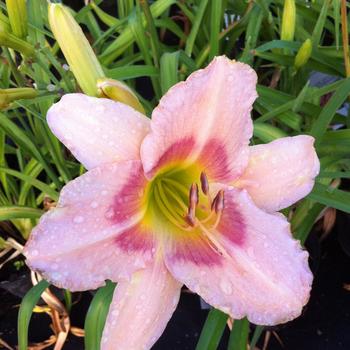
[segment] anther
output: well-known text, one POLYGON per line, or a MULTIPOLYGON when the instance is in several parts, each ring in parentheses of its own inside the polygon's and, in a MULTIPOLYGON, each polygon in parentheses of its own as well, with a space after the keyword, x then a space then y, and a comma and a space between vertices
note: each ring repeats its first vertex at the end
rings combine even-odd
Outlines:
POLYGON ((190 188, 189 195, 189 203, 188 212, 185 218, 186 222, 191 226, 195 226, 196 210, 196 208, 199 202, 199 196, 198 185, 195 183, 193 183, 190 188))
POLYGON ((224 208, 224 191, 222 190, 220 190, 215 197, 211 205, 211 210, 215 210, 216 213, 221 212, 224 208))
POLYGON ((194 208, 198 205, 199 201, 199 196, 198 185, 195 183, 193 183, 190 188, 189 195, 189 208, 194 208))
POLYGON ((196 220, 195 215, 195 211, 190 208, 189 209, 187 215, 185 217, 186 222, 191 226, 194 227, 195 225, 196 220))
POLYGON ((200 176, 201 188, 202 192, 206 195, 208 195, 209 191, 209 183, 206 175, 205 172, 201 172, 200 176))

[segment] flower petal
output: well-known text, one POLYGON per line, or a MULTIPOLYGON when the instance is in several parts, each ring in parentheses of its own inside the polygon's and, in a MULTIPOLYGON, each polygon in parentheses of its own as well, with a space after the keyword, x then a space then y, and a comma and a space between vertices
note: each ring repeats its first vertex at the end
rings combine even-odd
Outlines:
POLYGON ((151 133, 147 135, 141 146, 141 157, 147 178, 151 178, 160 167, 179 161, 191 163, 198 160, 210 179, 224 181, 236 179, 243 171, 248 161, 248 148, 249 140, 252 135, 252 122, 250 116, 252 105, 256 97, 256 73, 247 65, 232 61, 222 55, 214 59, 208 67, 194 73, 184 82, 179 83, 168 91, 152 114, 151 133))
POLYGON ((227 313, 237 319, 247 316, 250 321, 257 324, 271 325, 286 322, 300 315, 302 308, 308 300, 312 278, 307 262, 308 253, 301 249, 299 242, 291 237, 289 224, 281 214, 269 214, 256 207, 245 190, 239 190, 231 187, 225 190, 225 205, 220 223, 217 227, 202 232, 209 237, 216 249, 210 251, 211 258, 196 260, 190 255, 186 256, 177 254, 173 246, 166 246, 166 265, 175 278, 182 282, 189 288, 203 297, 205 301, 227 313))
POLYGON ((152 232, 142 223, 143 211, 143 205, 140 196, 146 183, 140 161, 131 161, 115 164, 109 164, 91 170, 68 184, 63 188, 57 207, 51 210, 42 217, 37 227, 33 230, 24 250, 28 265, 33 269, 42 273, 44 277, 54 284, 72 290, 82 290, 93 289, 103 285, 106 279, 117 281, 130 278, 133 272, 146 266, 152 259, 155 243, 152 232))
POLYGON ((136 272, 133 276, 130 282, 122 282, 118 284, 112 301, 103 334, 101 346, 101 350, 120 349, 136 350, 145 349, 150 349, 163 332, 177 305, 179 300, 181 289, 181 284, 174 279, 165 267, 163 261, 158 261, 143 270, 136 272))
POLYGON ((77 93, 64 95, 61 100, 50 108, 47 115, 47 121, 51 130, 60 140, 87 169, 90 169, 103 164, 111 162, 127 160, 135 160, 140 158, 139 152, 141 143, 144 137, 149 132, 149 119, 140 113, 128 106, 108 99, 92 97, 77 93))
POLYGON ((318 158, 314 148, 314 138, 306 135, 281 138, 267 144, 254 146, 250 147, 250 155, 249 164, 245 172, 235 185, 247 189, 254 202, 261 208, 270 212, 277 211, 287 207, 309 194, 313 187, 315 177, 318 175, 320 166, 318 158))

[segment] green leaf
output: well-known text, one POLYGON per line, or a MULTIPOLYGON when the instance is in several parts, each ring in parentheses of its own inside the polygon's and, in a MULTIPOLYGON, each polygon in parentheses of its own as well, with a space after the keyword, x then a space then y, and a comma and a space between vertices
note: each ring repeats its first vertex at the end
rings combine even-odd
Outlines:
POLYGON ((223 5, 221 0, 211 0, 210 24, 210 46, 209 59, 210 61, 216 56, 219 54, 219 35, 221 27, 221 22, 223 17, 223 13, 222 9, 223 5))
POLYGON ((161 58, 160 63, 160 81, 162 93, 163 95, 167 92, 169 88, 176 84, 178 81, 178 75, 179 55, 179 51, 172 53, 164 53, 161 58))
POLYGON ((38 148, 20 127, 19 127, 9 118, 4 113, 0 113, 0 126, 13 140, 15 142, 23 149, 30 153, 34 157, 42 164, 48 174, 55 183, 58 188, 60 187, 60 181, 52 170, 49 166, 38 148))
POLYGON ((323 109, 321 113, 312 127, 310 134, 316 138, 316 144, 320 143, 321 138, 326 131, 334 116, 336 112, 350 94, 350 78, 342 80, 343 82, 340 87, 339 87, 323 109))
POLYGON ((1 206, 0 209, 0 220, 9 220, 17 218, 28 218, 35 219, 39 218, 43 215, 43 211, 39 209, 31 208, 23 206, 16 206, 12 205, 14 206, 1 206))
POLYGON ((324 0, 322 8, 315 26, 313 31, 312 36, 313 45, 317 47, 320 43, 321 38, 323 30, 327 17, 328 8, 330 4, 330 0, 324 0))
POLYGON ((318 183, 316 183, 312 191, 307 197, 321 204, 338 209, 345 212, 350 213, 350 192, 343 191, 329 186, 318 183))
POLYGON ((107 76, 114 79, 119 80, 123 80, 141 77, 156 77, 160 74, 157 68, 151 65, 130 65, 128 66, 119 67, 108 70, 108 72, 107 76))
POLYGON ((225 328, 228 316, 222 312, 216 309, 211 309, 208 315, 204 325, 201 332, 200 337, 195 350, 216 350, 217 348, 225 328))
MULTIPOLYGON (((103 64, 107 65, 111 63, 115 59, 121 55, 133 42, 133 34, 129 24, 117 38, 116 40, 111 43, 105 51, 101 54, 100 59, 103 64)), ((160 0, 153 2, 150 8, 153 18, 155 18, 159 16, 165 11, 172 5, 177 1, 175 0, 160 0)), ((141 24, 143 27, 147 24, 144 16, 142 16, 141 20, 141 24)))
POLYGON ((265 143, 267 143, 279 138, 288 136, 284 131, 276 127, 266 123, 260 123, 256 122, 255 124, 254 122, 254 136, 255 136, 265 143))
POLYGON ((234 320, 233 322, 233 326, 230 335, 228 347, 228 350, 246 350, 247 348, 248 337, 249 331, 249 322, 247 318, 244 318, 240 320, 234 320))
POLYGON ((28 329, 31 317, 33 310, 39 299, 41 295, 44 291, 49 285, 48 281, 42 280, 36 285, 31 288, 27 293, 23 299, 20 306, 18 317, 18 350, 28 350, 28 329))
POLYGON ((208 3, 208 0, 201 0, 198 7, 194 20, 192 24, 192 28, 187 40, 186 44, 185 51, 188 56, 191 56, 193 49, 195 41, 197 37, 200 26, 208 3))
POLYGON ((28 183, 37 188, 49 196, 53 199, 57 201, 59 196, 57 192, 48 185, 32 177, 17 171, 11 169, 0 167, 0 173, 3 173, 11 175, 16 177, 28 183))
POLYGON ((264 326, 256 326, 256 327, 253 334, 252 339, 250 343, 250 349, 252 349, 252 350, 256 348, 256 345, 259 340, 260 337, 264 329, 264 326))
POLYGON ((84 328, 85 332, 85 336, 84 341, 86 350, 95 350, 100 349, 100 344, 103 330, 108 312, 110 304, 112 300, 114 290, 116 286, 114 283, 108 281, 105 286, 99 289, 95 295, 91 303, 86 316, 84 328))

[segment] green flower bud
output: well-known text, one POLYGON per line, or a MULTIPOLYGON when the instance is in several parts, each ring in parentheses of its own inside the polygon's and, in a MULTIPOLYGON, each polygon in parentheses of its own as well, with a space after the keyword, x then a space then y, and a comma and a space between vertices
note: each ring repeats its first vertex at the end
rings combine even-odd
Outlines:
POLYGON ((82 30, 72 15, 69 9, 61 4, 57 4, 49 3, 48 8, 48 17, 51 29, 78 83, 85 94, 92 96, 97 96, 98 93, 96 84, 98 79, 104 77, 105 75, 97 58, 82 30))
POLYGON ((295 0, 285 0, 284 5, 282 18, 281 33, 281 40, 293 41, 294 37, 295 30, 296 16, 296 9, 295 0))
POLYGON ((312 53, 312 43, 311 39, 306 39, 299 49, 297 54, 295 57, 294 66, 297 70, 303 66, 307 63, 312 53))
POLYGON ((121 82, 113 79, 103 78, 105 79, 99 79, 97 83, 98 91, 98 97, 106 97, 113 100, 121 102, 130 106, 142 113, 145 114, 144 109, 137 97, 134 93, 128 86, 121 82))

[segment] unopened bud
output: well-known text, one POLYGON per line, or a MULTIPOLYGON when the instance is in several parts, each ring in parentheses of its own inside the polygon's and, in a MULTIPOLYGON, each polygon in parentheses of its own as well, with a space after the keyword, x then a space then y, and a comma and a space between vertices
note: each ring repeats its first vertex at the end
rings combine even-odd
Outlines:
POLYGON ((26 0, 6 0, 6 5, 10 23, 13 34, 19 38, 25 39, 28 33, 28 22, 27 17, 26 0))
POLYGON ((307 63, 312 53, 312 43, 311 39, 306 39, 299 49, 296 56, 295 57, 294 65, 297 70, 303 66, 307 63))
POLYGON ((97 96, 98 94, 96 83, 99 78, 103 78, 105 75, 97 58, 81 28, 72 15, 68 8, 61 4, 48 3, 48 17, 51 29, 68 63, 70 68, 82 90, 86 94, 92 96, 97 96))
POLYGON ((30 88, 11 88, 9 89, 0 89, 0 110, 2 110, 6 108, 10 105, 10 103, 16 100, 23 99, 30 99, 34 98, 38 96, 38 91, 34 89, 30 88))
POLYGON ((97 80, 98 96, 101 97, 105 97, 117 101, 121 102, 130 106, 140 112, 146 114, 143 107, 134 92, 125 84, 119 81, 111 79, 106 78, 102 78, 97 80))
POLYGON ((296 9, 295 0, 285 0, 284 5, 282 18, 281 33, 281 40, 293 41, 294 37, 296 18, 296 9))

